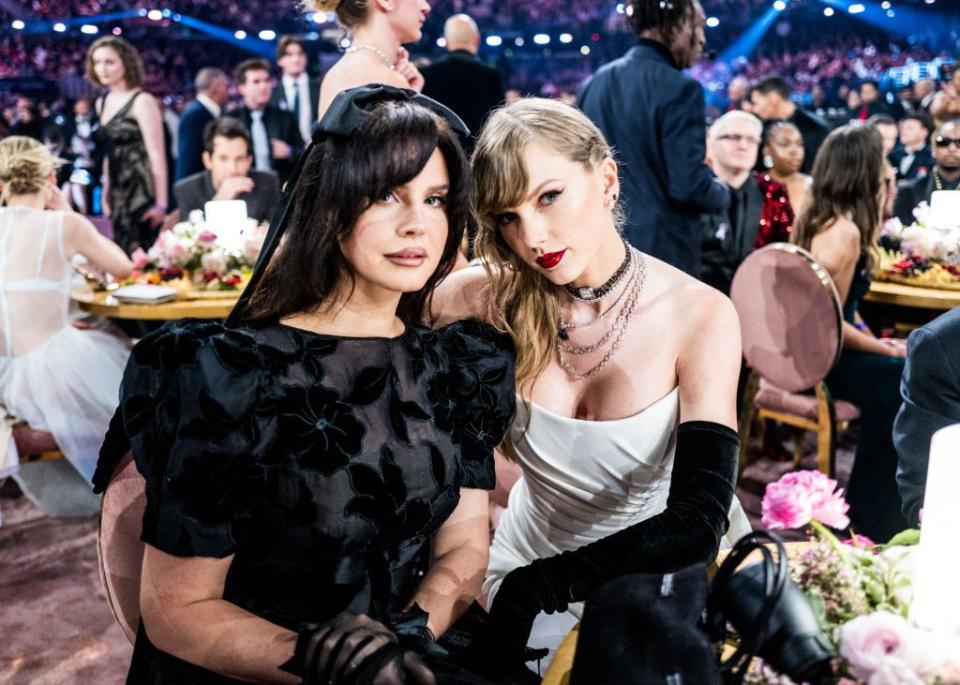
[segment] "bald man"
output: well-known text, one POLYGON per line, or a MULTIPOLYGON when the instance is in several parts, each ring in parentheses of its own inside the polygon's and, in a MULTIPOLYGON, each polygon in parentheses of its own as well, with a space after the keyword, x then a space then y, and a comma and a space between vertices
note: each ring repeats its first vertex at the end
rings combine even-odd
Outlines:
POLYGON ((500 75, 498 71, 480 61, 477 56, 481 39, 480 32, 474 20, 466 14, 459 14, 449 18, 445 23, 444 32, 448 53, 421 71, 425 79, 424 93, 449 107, 459 115, 471 130, 472 140, 476 137, 489 112, 504 102, 504 93, 500 75))

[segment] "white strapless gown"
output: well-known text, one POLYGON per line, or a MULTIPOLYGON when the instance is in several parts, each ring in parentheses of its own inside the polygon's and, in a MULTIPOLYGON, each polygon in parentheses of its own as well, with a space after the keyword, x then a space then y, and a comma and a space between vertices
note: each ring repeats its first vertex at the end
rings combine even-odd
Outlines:
MULTIPOLYGON (((508 505, 496 530, 483 590, 493 598, 503 578, 512 570, 538 559, 579 548, 660 513, 666 508, 672 470, 679 413, 679 389, 675 389, 643 411, 625 419, 609 421, 590 421, 567 418, 517 398, 517 414, 511 428, 524 475, 510 491, 508 505)), ((579 619, 583 604, 574 604, 564 614, 539 614, 534 624, 528 646, 552 650, 538 666, 542 675, 560 642, 579 619)), ((721 547, 729 547, 752 529, 736 497, 729 513, 730 524, 721 547)))

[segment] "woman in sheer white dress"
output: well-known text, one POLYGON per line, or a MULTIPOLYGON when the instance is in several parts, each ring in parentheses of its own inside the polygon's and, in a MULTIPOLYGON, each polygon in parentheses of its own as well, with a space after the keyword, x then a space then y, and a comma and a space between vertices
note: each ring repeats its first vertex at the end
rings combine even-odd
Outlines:
POLYGON ((517 349, 518 413, 501 449, 523 469, 495 532, 484 589, 491 599, 490 617, 505 659, 524 657, 524 647, 554 649, 577 620, 586 595, 601 584, 626 573, 665 572, 712 559, 720 545, 729 545, 750 529, 734 493, 738 449, 735 397, 741 357, 738 318, 728 298, 667 264, 630 248, 618 232, 618 168, 600 131, 579 111, 557 102, 528 98, 494 113, 479 137, 473 161, 473 200, 480 226, 476 249, 484 264, 453 273, 438 289, 433 307, 439 324, 472 316, 488 320, 512 335, 517 349))
POLYGON ((119 385, 128 354, 126 341, 102 330, 79 330, 68 319, 72 273, 70 258, 77 254, 118 278, 127 276, 133 265, 118 246, 99 233, 90 222, 70 209, 55 185, 55 171, 61 161, 53 157, 42 144, 30 138, 14 136, 0 142, 0 178, 3 204, 0 208, 0 399, 10 413, 37 430, 50 432, 71 465, 88 483, 93 473, 102 439, 118 402, 119 385))

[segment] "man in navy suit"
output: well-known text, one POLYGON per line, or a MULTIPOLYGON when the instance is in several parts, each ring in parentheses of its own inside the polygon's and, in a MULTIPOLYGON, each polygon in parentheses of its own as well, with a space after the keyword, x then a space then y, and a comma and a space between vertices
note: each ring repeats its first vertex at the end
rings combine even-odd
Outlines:
POLYGON ((902 404, 893 426, 893 441, 899 457, 897 476, 899 493, 904 514, 911 525, 917 525, 919 512, 923 505, 931 438, 936 431, 949 425, 960 423, 960 308, 955 308, 910 334, 907 359, 901 381, 902 404))
POLYGON ((253 146, 254 168, 259 171, 272 171, 278 175, 282 186, 292 172, 297 157, 305 148, 303 138, 296 119, 292 113, 269 104, 275 87, 270 72, 270 64, 265 60, 253 58, 240 63, 234 71, 234 80, 243 99, 243 107, 227 114, 242 121, 250 132, 253 146))
POLYGON ((705 163, 705 109, 702 85, 681 71, 697 61, 703 50, 705 16, 698 0, 630 0, 629 20, 638 35, 638 44, 620 58, 602 67, 583 87, 577 100, 580 107, 597 125, 618 154, 622 172, 621 191, 626 215, 625 236, 632 245, 697 277, 700 271, 701 214, 726 212, 731 198, 727 187, 716 179, 705 163))
POLYGON ((229 83, 226 74, 220 69, 207 67, 200 70, 195 79, 196 98, 183 110, 178 127, 177 157, 174 178, 175 182, 204 170, 202 159, 204 148, 204 130, 209 123, 220 116, 229 99, 228 87, 229 83))

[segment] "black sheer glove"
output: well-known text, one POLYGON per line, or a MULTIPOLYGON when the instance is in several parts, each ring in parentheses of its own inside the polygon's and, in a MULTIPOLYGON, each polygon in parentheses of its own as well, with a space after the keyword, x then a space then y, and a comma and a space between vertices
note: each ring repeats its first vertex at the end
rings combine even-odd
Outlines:
POLYGON ((436 638, 428 626, 429 614, 422 609, 418 604, 414 603, 410 608, 390 621, 390 628, 397 637, 401 647, 408 649, 420 654, 438 658, 445 658, 449 656, 449 652, 436 643, 436 638))
POLYGON ((399 646, 397 637, 384 625, 364 615, 341 613, 324 624, 307 626, 300 632, 293 657, 280 668, 286 671, 303 677, 303 685, 399 685, 410 683, 421 685, 435 685, 435 679, 431 671, 416 654, 399 646))
POLYGON ((501 583, 490 610, 490 627, 513 656, 525 648, 533 620, 538 613, 565 611, 570 603, 582 601, 603 584, 619 576, 632 573, 669 573, 693 564, 712 562, 728 524, 727 516, 734 494, 739 453, 739 440, 735 431, 716 422, 695 421, 682 423, 678 430, 675 458, 666 511, 576 550, 537 560, 508 574, 501 583))

